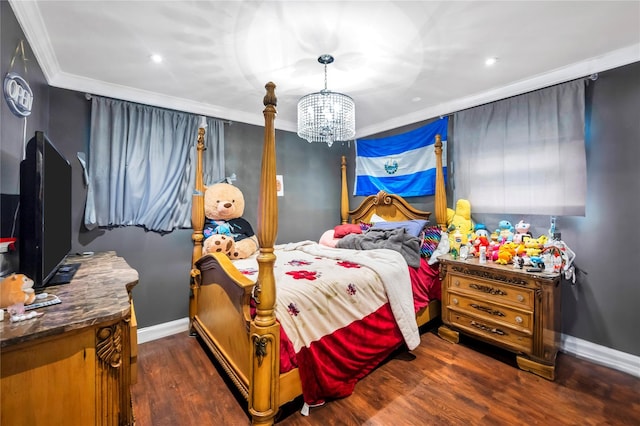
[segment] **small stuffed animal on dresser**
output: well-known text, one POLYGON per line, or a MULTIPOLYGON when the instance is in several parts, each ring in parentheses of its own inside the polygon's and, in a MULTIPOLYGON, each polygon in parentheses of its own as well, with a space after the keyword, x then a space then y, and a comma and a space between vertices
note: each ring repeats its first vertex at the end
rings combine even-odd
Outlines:
POLYGON ((217 183, 206 188, 204 199, 205 223, 203 232, 204 236, 203 254, 218 252, 226 253, 230 259, 241 259, 249 257, 259 249, 258 240, 249 222, 243 218, 245 204, 242 192, 238 187, 225 183, 217 183))
POLYGON ((16 274, 14 273, 2 279, 0 286, 0 308, 6 308, 15 304, 20 303, 27 305, 33 303, 35 299, 35 292, 33 288, 34 281, 23 274, 16 274))
POLYGON ((515 233, 512 240, 516 243, 523 243, 526 237, 532 238, 532 235, 530 231, 530 224, 520 220, 515 226, 515 233))

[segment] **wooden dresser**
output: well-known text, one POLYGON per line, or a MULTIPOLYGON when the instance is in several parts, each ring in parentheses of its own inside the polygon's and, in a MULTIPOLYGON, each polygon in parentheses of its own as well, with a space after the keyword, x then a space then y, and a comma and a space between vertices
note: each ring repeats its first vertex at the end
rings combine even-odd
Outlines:
POLYGON ((533 273, 507 265, 502 265, 491 262, 479 264, 478 259, 456 260, 448 255, 440 257, 442 285, 442 318, 444 325, 439 328, 438 333, 442 338, 455 343, 459 342, 459 333, 473 337, 516 353, 517 364, 522 369, 536 374, 550 380, 554 379, 556 357, 559 345, 561 313, 560 308, 560 274, 533 273))
POLYGON ((20 322, 11 323, 7 314, 0 324, 0 398, 1 402, 0 425, 133 425, 134 421, 131 403, 130 385, 134 379, 137 350, 136 327, 131 290, 138 281, 138 273, 112 251, 85 257, 69 256, 67 263, 82 263, 71 283, 44 288, 47 293, 56 295, 63 301, 59 304, 35 309, 44 316, 20 322))

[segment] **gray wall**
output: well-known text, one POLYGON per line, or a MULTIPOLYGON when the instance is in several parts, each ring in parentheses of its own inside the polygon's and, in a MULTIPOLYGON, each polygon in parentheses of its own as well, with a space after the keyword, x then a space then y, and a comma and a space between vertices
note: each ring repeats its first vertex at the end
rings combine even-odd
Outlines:
MULTIPOLYGON (((21 54, 16 57, 12 67, 11 63, 20 40, 26 39, 7 1, 1 1, 0 6, 0 68, 2 81, 7 72, 13 71, 18 73, 28 81, 34 95, 34 102, 32 114, 26 118, 19 117, 11 113, 2 94, 0 111, 0 192, 4 195, 2 202, 10 213, 17 204, 17 194, 19 194, 19 165, 22 158, 24 126, 26 121, 26 141, 32 136, 36 130, 47 130, 49 118, 49 89, 45 79, 36 61, 28 43, 24 43, 25 53, 28 60, 26 74, 21 54)), ((2 237, 10 236, 12 221, 11 214, 6 215, 3 207, 2 214, 2 237)))
MULTIPOLYGON (((316 143, 310 144, 303 141, 291 132, 276 131, 277 174, 283 175, 284 183, 284 197, 278 197, 279 222, 277 243, 283 243, 307 239, 318 240, 323 231, 338 224, 340 219, 340 157, 349 153, 349 147, 336 142, 330 150, 325 144, 316 143)), ((262 127, 234 123, 225 127, 225 140, 226 174, 236 173, 238 180, 234 183, 243 190, 246 204, 244 216, 256 227, 259 183, 261 170, 261 161, 264 132, 262 127)))
MULTIPOLYGON (((640 343, 636 329, 640 321, 640 287, 632 268, 640 259, 633 246, 640 236, 636 225, 640 202, 640 172, 637 164, 640 147, 640 62, 601 73, 598 80, 589 85, 587 148, 588 191, 586 217, 558 217, 558 227, 563 239, 577 253, 578 283, 574 286, 563 282, 562 297, 563 333, 634 355, 640 356, 640 343)), ((188 272, 190 267, 191 230, 179 230, 166 235, 158 235, 135 227, 88 231, 82 226, 85 191, 76 152, 85 150, 87 144, 90 107, 83 94, 67 90, 43 87, 41 72, 32 59, 28 78, 31 85, 37 91, 35 109, 28 121, 27 136, 44 129, 72 163, 74 218, 73 251, 117 250, 140 274, 140 284, 133 290, 140 328, 187 317, 188 311, 188 272)), ((354 148, 337 143, 330 149, 321 144, 307 144, 292 133, 277 131, 277 173, 284 175, 285 196, 279 199, 280 216, 278 242, 312 239, 317 240, 323 231, 333 227, 339 221, 340 155, 348 155, 350 189, 353 182, 354 148)), ((263 131, 261 127, 234 123, 225 128, 227 174, 235 172, 246 199, 245 217, 255 226, 263 131)), ((15 197, 18 192, 17 170, 22 144, 22 121, 11 115, 3 101, 1 112, 2 126, 1 160, 3 200, 15 197)), ((7 3, 2 1, 2 75, 8 71, 8 64, 18 41, 23 36, 7 3)), ((474 219, 493 228, 501 218, 516 222, 522 218, 532 223, 534 234, 546 233, 549 225, 549 217, 526 217, 474 215, 474 219)), ((433 210, 433 197, 418 197, 409 200, 420 209, 433 210)), ((10 203, 2 203, 3 224, 13 213, 10 203)), ((385 134, 401 133, 424 123, 417 123, 385 134)), ((351 198, 352 208, 361 199, 351 198)), ((451 135, 448 143, 455 143, 455 135, 451 135)), ((455 203, 449 194, 449 207, 455 203)), ((259 100, 264 93, 255 93, 259 100)))

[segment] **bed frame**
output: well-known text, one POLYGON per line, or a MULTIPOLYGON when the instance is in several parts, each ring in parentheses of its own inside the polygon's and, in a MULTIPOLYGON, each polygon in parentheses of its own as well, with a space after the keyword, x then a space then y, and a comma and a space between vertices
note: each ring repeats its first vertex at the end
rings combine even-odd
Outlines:
MULTIPOLYGON (((279 326, 275 316, 274 245, 277 233, 278 213, 276 182, 275 119, 277 102, 274 83, 268 82, 263 102, 265 123, 257 230, 260 250, 257 260, 259 272, 256 284, 239 272, 225 255, 216 253, 202 258, 204 219, 204 189, 202 166, 205 128, 199 128, 197 146, 196 182, 192 205, 193 247, 189 312, 191 332, 201 337, 204 342, 248 403, 249 412, 255 425, 271 425, 281 406, 303 394, 298 368, 283 374, 279 373, 279 326), (256 316, 252 319, 250 313, 250 302, 252 295, 256 302, 256 316)), ((374 213, 388 220, 429 219, 430 213, 416 209, 399 196, 382 192, 368 197, 355 210, 349 210, 349 199, 346 174, 346 158, 342 156, 341 223, 367 222, 374 213)), ((438 134, 434 145, 437 160, 435 206, 436 221, 442 228, 446 226, 446 197, 442 164, 442 143, 438 134)), ((440 315, 440 302, 431 303, 417 315, 418 325, 423 325, 440 315)))

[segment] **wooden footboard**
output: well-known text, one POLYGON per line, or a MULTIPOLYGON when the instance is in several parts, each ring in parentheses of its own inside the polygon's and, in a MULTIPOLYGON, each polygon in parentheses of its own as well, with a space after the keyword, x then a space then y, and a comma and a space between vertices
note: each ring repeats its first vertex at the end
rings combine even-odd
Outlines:
POLYGON ((250 344, 249 333, 251 317, 250 312, 250 299, 254 283, 237 270, 225 254, 216 253, 205 256, 196 262, 196 267, 200 270, 200 274, 196 276, 198 291, 194 299, 195 313, 192 318, 192 328, 204 341, 244 397, 248 398, 250 364, 250 344))

